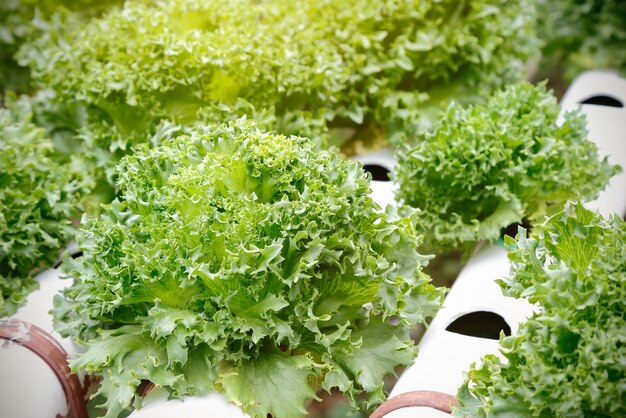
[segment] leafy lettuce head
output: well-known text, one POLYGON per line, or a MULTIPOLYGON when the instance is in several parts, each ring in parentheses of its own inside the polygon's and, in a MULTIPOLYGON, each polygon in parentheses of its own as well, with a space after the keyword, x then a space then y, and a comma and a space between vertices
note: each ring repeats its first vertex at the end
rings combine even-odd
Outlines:
POLYGON ((626 320, 624 316, 626 304, 626 223, 618 215, 606 220, 586 209, 580 204, 570 204, 563 212, 555 215, 543 225, 536 226, 529 237, 523 230, 518 234, 517 241, 509 240, 511 267, 510 277, 500 283, 505 295, 526 298, 541 309, 520 326, 516 334, 500 340, 504 361, 492 355, 486 357, 468 372, 467 380, 457 396, 462 406, 455 412, 457 416, 488 417, 520 417, 573 416, 615 417, 626 415, 626 333, 626 320))
POLYGON ((409 326, 435 314, 443 294, 431 286, 421 267, 428 258, 417 253, 418 238, 414 235, 414 217, 399 217, 391 208, 384 212, 368 196, 369 180, 359 163, 345 160, 329 152, 317 152, 314 144, 307 139, 263 133, 254 125, 242 119, 224 125, 201 128, 151 149, 139 146, 135 154, 124 158, 118 168, 120 199, 107 206, 99 218, 86 219, 81 245, 85 255, 72 263, 69 271, 78 280, 57 302, 57 329, 86 343, 88 350, 72 363, 72 367, 103 375, 101 393, 107 397, 108 416, 112 417, 129 404, 141 379, 148 379, 177 396, 219 391, 253 416, 304 417, 306 400, 315 398, 315 390, 337 388, 353 399, 360 393, 369 391, 372 404, 382 400, 382 379, 398 365, 410 363, 413 354, 409 326))
POLYGON ((236 102, 242 99, 260 111, 274 109, 279 132, 300 133, 314 126, 322 132, 326 121, 343 128, 367 127, 371 124, 383 129, 389 139, 405 139, 424 124, 424 119, 452 97, 474 100, 479 91, 520 78, 522 64, 538 48, 534 34, 534 6, 530 0, 423 1, 369 0, 277 0, 269 2, 242 0, 162 0, 150 2, 126 2, 124 6, 89 21, 78 21, 70 16, 62 29, 51 27, 50 31, 28 43, 19 53, 20 63, 31 68, 38 84, 51 88, 62 97, 81 100, 127 139, 130 133, 137 136, 151 124, 151 118, 172 117, 177 123, 194 120, 199 109, 226 106, 239 115, 247 111, 236 102))
POLYGON ((8 108, 0 109, 0 317, 12 314, 25 299, 28 292, 37 287, 31 275, 37 268, 52 264, 59 255, 59 251, 73 236, 70 218, 77 215, 77 186, 67 173, 67 168, 56 162, 51 141, 46 137, 43 129, 32 123, 30 113, 23 113, 13 98, 9 98, 8 108))
POLYGON ((595 144, 587 140, 585 117, 577 112, 567 112, 561 124, 556 123, 560 110, 555 98, 542 84, 535 86, 523 81, 495 93, 486 104, 466 107, 453 103, 432 131, 424 135, 420 144, 413 148, 398 151, 399 166, 394 179, 400 184, 397 194, 399 200, 422 211, 417 232, 425 235, 425 242, 435 248, 445 249, 477 241, 498 239, 501 228, 526 219, 532 222, 559 210, 568 199, 593 199, 618 169, 599 158, 595 144))

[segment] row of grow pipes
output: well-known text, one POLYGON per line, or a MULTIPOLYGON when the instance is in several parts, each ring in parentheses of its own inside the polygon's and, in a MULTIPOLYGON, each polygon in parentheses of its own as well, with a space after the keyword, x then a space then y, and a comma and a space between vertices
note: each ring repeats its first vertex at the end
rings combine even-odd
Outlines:
MULTIPOLYGON (((527 301, 503 296, 495 280, 508 275, 509 267, 505 248, 490 245, 471 258, 458 277, 447 296, 444 305, 432 322, 419 344, 419 355, 414 364, 404 371, 390 395, 390 399, 376 415, 392 418, 435 417, 448 416, 449 406, 445 397, 438 410, 426 407, 406 406, 421 396, 403 403, 398 401, 417 391, 454 395, 464 379, 463 373, 474 362, 489 353, 498 354, 498 336, 500 332, 515 333, 519 323, 532 314, 534 308, 527 301)), ((3 416, 15 418, 87 417, 84 401, 89 381, 83 377, 71 377, 66 364, 43 359, 70 357, 81 348, 54 332, 49 311, 52 307, 52 298, 69 283, 59 279, 57 268, 52 268, 37 275, 40 289, 29 296, 26 304, 11 318, 0 321, 0 401, 3 416)), ((574 81, 561 102, 562 113, 581 106, 587 117, 590 139, 598 145, 600 156, 608 155, 610 163, 626 166, 626 81, 611 72, 595 72, 583 73, 574 81)), ((248 417, 240 409, 216 393, 201 397, 188 397, 183 400, 168 400, 166 391, 155 389, 145 397, 142 408, 130 414, 131 418, 162 418, 171 416, 237 418, 248 417)), ((373 175, 372 198, 382 206, 395 202, 393 186, 385 176, 394 169, 395 162, 392 151, 386 149, 357 157, 373 175)), ((612 178, 610 184, 597 200, 588 203, 587 207, 598 211, 604 216, 616 213, 626 215, 626 170, 612 178)))

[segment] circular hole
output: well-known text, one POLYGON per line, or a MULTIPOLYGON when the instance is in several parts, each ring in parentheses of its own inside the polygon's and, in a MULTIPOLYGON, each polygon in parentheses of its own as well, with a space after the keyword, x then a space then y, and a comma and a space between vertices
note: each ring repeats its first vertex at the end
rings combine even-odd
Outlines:
POLYGON ((614 97, 607 95, 595 95, 583 100, 578 103, 583 104, 587 104, 604 106, 611 107, 623 108, 624 104, 618 99, 614 97))
POLYGON ((527 219, 523 219, 521 223, 516 222, 511 224, 504 228, 502 228, 500 235, 500 239, 504 239, 504 236, 508 236, 512 238, 515 238, 518 232, 518 228, 521 226, 529 233, 532 227, 530 223, 529 223, 527 219))
POLYGON ((501 315, 492 312, 484 311, 476 311, 461 316, 448 325, 446 331, 468 336, 498 340, 501 331, 507 336, 511 336, 511 328, 501 315))
POLYGON ((363 167, 365 171, 370 173, 372 175, 372 179, 378 181, 390 181, 389 175, 390 171, 386 168, 382 166, 375 164, 365 164, 363 167))

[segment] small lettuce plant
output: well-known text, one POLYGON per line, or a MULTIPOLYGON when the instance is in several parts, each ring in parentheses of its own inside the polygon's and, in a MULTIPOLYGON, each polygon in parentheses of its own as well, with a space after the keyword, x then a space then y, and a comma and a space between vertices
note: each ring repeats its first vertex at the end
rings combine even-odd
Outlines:
POLYGON ((479 240, 495 240, 499 238, 501 229, 513 223, 533 222, 561 210, 566 201, 580 196, 587 200, 593 199, 606 185, 609 179, 618 169, 599 157, 596 145, 588 140, 585 117, 578 112, 566 112, 562 123, 557 123, 560 109, 554 96, 546 90, 545 84, 534 86, 523 81, 495 93, 486 104, 466 107, 453 103, 431 132, 425 133, 416 147, 400 149, 397 153, 398 165, 394 179, 399 185, 397 197, 400 202, 421 210, 421 219, 417 224, 419 233, 425 235, 425 243, 439 251, 469 245, 479 240))

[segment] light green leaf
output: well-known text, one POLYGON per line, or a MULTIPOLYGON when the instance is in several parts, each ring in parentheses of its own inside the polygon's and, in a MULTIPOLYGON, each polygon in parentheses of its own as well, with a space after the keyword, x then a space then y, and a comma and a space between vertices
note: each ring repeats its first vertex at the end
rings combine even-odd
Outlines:
POLYGON ((396 327, 377 321, 373 321, 363 328, 352 332, 351 337, 357 342, 349 351, 337 350, 332 352, 333 360, 344 368, 354 378, 355 382, 369 392, 373 392, 382 388, 384 377, 394 373, 394 367, 398 365, 407 365, 411 363, 415 354, 413 347, 406 340, 406 330, 400 327, 396 327))
POLYGON ((243 410, 254 418, 264 418, 269 414, 275 417, 290 418, 298 418, 306 416, 305 402, 317 398, 313 377, 319 372, 315 370, 319 367, 307 355, 290 355, 286 353, 274 352, 260 353, 258 358, 243 362, 240 366, 231 368, 223 373, 220 382, 228 399, 243 408, 243 410))

